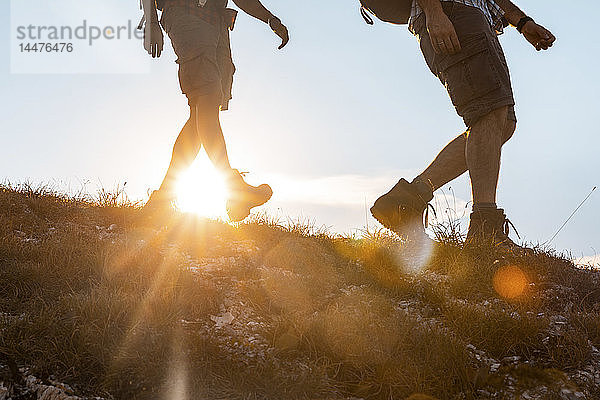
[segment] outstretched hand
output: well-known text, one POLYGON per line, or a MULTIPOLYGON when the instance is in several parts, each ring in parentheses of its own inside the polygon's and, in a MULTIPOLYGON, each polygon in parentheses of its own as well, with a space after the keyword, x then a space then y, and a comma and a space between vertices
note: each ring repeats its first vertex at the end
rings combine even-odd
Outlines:
POLYGON ((457 53, 462 49, 456 32, 454 26, 446 14, 440 10, 440 12, 427 16, 427 27, 428 31, 434 51, 439 54, 453 54, 457 53))
POLYGON ((289 41, 289 35, 287 27, 283 24, 279 18, 272 16, 268 21, 268 23, 273 32, 282 39, 282 44, 277 48, 281 50, 281 49, 286 46, 289 41))
POLYGON ((548 30, 542 26, 537 24, 533 21, 529 21, 524 25, 522 29, 522 33, 528 42, 529 42, 535 47, 537 51, 546 50, 552 46, 556 39, 556 37, 548 30))
POLYGON ((154 58, 159 58, 163 50, 164 40, 162 30, 158 22, 147 22, 145 27, 144 34, 144 47, 147 52, 154 58))

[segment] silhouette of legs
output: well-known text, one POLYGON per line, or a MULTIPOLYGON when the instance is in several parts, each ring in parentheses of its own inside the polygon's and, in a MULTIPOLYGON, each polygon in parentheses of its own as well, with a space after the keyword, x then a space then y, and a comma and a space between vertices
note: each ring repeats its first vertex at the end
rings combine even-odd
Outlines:
POLYGON ((189 167, 196 158, 203 146, 209 158, 217 169, 225 173, 230 173, 231 169, 229 161, 225 142, 219 119, 219 107, 215 102, 207 100, 196 105, 190 107, 190 117, 181 131, 175 143, 171 161, 165 177, 159 190, 164 193, 173 193, 175 189, 175 183, 179 175, 189 167))
POLYGON ((220 107, 214 96, 206 96, 204 100, 195 105, 190 107, 190 117, 176 140, 170 164, 159 190, 153 194, 148 203, 152 205, 158 203, 170 207, 171 200, 175 198, 175 186, 179 175, 191 165, 203 146, 209 158, 214 166, 223 173, 230 193, 227 202, 227 211, 231 221, 240 221, 244 219, 250 214, 250 210, 267 202, 273 194, 272 190, 268 185, 264 184, 257 187, 247 184, 240 173, 231 167, 228 157, 226 145, 219 119, 220 107))
POLYGON ((473 197, 474 203, 494 203, 496 198, 496 191, 499 172, 501 147, 512 137, 516 127, 516 122, 507 119, 507 107, 502 107, 484 116, 474 124, 472 128, 452 140, 438 155, 425 171, 418 176, 415 180, 428 183, 433 191, 469 171, 472 184, 473 197))
POLYGON ((225 141, 219 118, 219 106, 206 107, 196 106, 195 118, 198 135, 207 155, 215 167, 223 173, 229 174, 232 169, 229 160, 225 141))

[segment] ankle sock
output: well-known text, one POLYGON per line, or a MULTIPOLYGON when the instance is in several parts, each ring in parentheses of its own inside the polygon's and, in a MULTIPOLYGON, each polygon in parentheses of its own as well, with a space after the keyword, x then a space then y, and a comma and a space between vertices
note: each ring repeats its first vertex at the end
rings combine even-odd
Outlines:
POLYGON ((494 201, 494 203, 487 203, 481 202, 479 203, 474 203, 473 207, 473 211, 488 211, 495 210, 497 209, 497 205, 494 201))

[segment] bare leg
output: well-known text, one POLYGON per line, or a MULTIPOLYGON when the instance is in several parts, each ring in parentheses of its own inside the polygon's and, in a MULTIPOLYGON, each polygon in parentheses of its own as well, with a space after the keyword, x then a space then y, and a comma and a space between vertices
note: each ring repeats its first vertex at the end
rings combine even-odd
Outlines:
POLYGON ((194 109, 190 109, 190 117, 181 131, 176 141, 173 149, 172 158, 169 167, 159 190, 164 193, 172 194, 175 189, 175 183, 180 173, 190 166, 197 156, 201 148, 202 144, 195 125, 196 116, 194 109))
POLYGON ((195 116, 198 135, 204 147, 208 157, 216 168, 222 172, 228 174, 232 171, 229 160, 225 141, 219 119, 219 106, 209 102, 208 104, 199 104, 196 108, 195 116))
MULTIPOLYGON (((231 193, 227 205, 228 213, 232 221, 241 221, 249 215, 252 208, 262 205, 272 197, 272 189, 267 185, 262 185, 255 187, 247 184, 240 173, 231 168, 229 161, 225 142, 219 119, 219 107, 213 96, 208 96, 196 105, 191 107, 190 118, 181 132, 174 146, 172 160, 159 191, 153 194, 156 203, 163 203, 165 199, 170 201, 174 196, 175 183, 179 174, 189 167, 197 156, 202 145, 214 166, 224 174, 231 193)), ((147 205, 153 202, 152 196, 147 205)))
POLYGON ((175 189, 175 184, 179 175, 189 167, 196 158, 203 144, 208 156, 217 169, 227 173, 231 170, 224 139, 219 120, 219 106, 213 101, 208 100, 197 105, 190 107, 190 117, 178 137, 174 145, 172 158, 168 169, 160 188, 161 192, 172 194, 175 189))
MULTIPOLYGON (((419 175, 416 179, 429 184, 434 191, 451 181, 460 176, 468 170, 466 157, 467 139, 470 131, 466 131, 455 138, 443 149, 425 171, 419 175)), ((502 142, 504 144, 512 137, 517 124, 513 121, 507 120, 506 125, 503 131, 502 142)))
POLYGON ((415 179, 430 184, 432 192, 463 174, 467 169, 465 154, 467 139, 467 131, 454 139, 442 150, 426 170, 415 179))
POLYGON ((469 171, 472 186, 473 202, 475 204, 484 203, 495 204, 497 187, 500 168, 501 150, 503 142, 503 134, 506 126, 508 107, 503 107, 492 112, 482 117, 474 124, 467 137, 466 152, 466 161, 469 171))

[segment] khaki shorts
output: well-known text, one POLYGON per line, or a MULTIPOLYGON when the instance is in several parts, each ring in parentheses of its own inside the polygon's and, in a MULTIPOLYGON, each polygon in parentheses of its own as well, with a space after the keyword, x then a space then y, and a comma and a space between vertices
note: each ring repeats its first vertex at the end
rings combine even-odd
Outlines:
POLYGON ((426 22, 423 14, 415 29, 420 42, 420 46, 426 61, 430 69, 440 80, 447 89, 451 99, 458 113, 464 120, 467 127, 471 127, 483 116, 501 107, 509 106, 509 112, 508 119, 516 121, 515 104, 508 66, 501 46, 496 33, 492 31, 490 24, 484 14, 477 8, 452 2, 444 2, 443 9, 453 23, 461 45, 461 51, 453 55, 436 54, 432 46, 426 27, 426 22))
POLYGON ((196 105, 203 99, 210 97, 215 97, 221 106, 222 110, 228 110, 228 104, 232 97, 231 93, 235 68, 232 60, 230 44, 229 31, 225 25, 215 26, 196 16, 192 15, 184 8, 173 6, 164 11, 161 20, 161 24, 171 40, 174 50, 178 58, 176 62, 179 64, 179 80, 182 92, 187 96, 190 106, 196 105))

